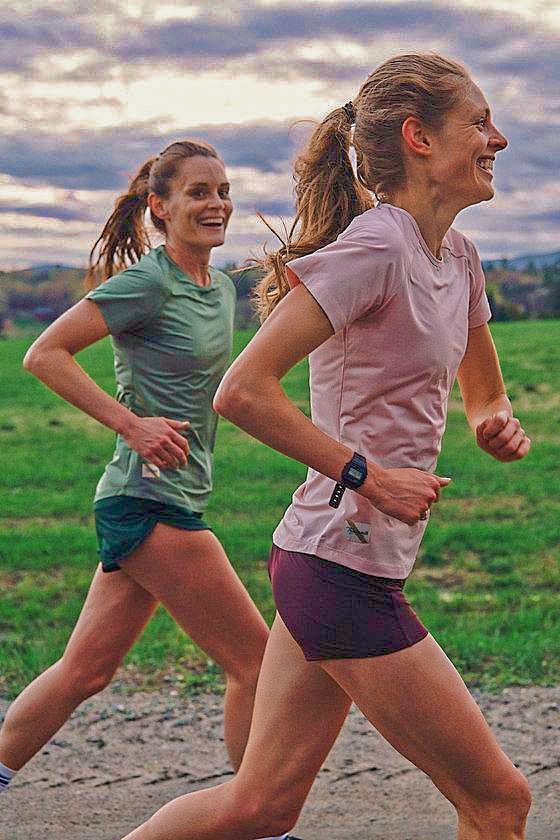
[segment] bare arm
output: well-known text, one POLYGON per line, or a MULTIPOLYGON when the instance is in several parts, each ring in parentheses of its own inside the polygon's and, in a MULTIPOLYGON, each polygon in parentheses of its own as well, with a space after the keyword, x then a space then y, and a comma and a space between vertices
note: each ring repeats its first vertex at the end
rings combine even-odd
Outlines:
POLYGON ((513 416, 511 404, 506 394, 505 387, 496 350, 488 325, 486 324, 470 331, 467 348, 458 372, 458 380, 468 421, 481 448, 498 460, 506 462, 523 458, 529 451, 531 442, 521 427, 519 420, 513 416))
MULTIPOLYGON (((335 480, 339 480, 343 465, 352 457, 352 450, 319 430, 287 397, 279 382, 285 373, 333 334, 331 325, 322 309, 303 285, 298 285, 284 298, 226 374, 215 397, 214 406, 218 412, 264 443, 335 480)), ((368 462, 368 479, 358 492, 370 500, 379 510, 413 525, 436 499, 440 488, 450 481, 413 469, 386 470, 373 462, 368 462)))
POLYGON ((23 366, 64 399, 125 438, 128 444, 150 462, 163 469, 186 463, 188 448, 186 441, 176 430, 186 428, 189 424, 163 418, 140 418, 103 391, 88 375, 74 359, 74 354, 108 335, 108 329, 98 306, 92 301, 84 298, 60 317, 44 331, 29 349, 24 359, 23 366))

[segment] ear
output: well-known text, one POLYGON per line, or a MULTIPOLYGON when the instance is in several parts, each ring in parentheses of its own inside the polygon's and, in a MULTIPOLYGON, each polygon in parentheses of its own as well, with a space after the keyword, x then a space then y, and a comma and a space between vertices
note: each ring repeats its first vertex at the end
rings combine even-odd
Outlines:
POLYGON ((430 155, 432 151, 432 142, 429 131, 426 127, 418 118, 410 116, 403 123, 401 129, 401 133, 407 148, 414 153, 424 156, 430 155))
POLYGON ((152 214, 163 221, 168 220, 169 218, 169 213, 165 205, 165 201, 154 193, 149 193, 147 200, 147 204, 152 214))

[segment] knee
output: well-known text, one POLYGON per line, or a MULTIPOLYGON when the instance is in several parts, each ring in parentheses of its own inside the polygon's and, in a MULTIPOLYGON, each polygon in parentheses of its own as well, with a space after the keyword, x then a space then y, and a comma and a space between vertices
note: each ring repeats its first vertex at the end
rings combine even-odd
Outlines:
POLYGON ((253 660, 249 660, 224 667, 224 673, 227 683, 230 688, 239 690, 253 694, 255 693, 261 666, 261 658, 256 658, 253 660))
POLYGON ((256 640, 243 651, 237 651, 237 655, 231 657, 232 651, 228 651, 228 657, 221 661, 220 664, 228 680, 241 686, 246 689, 255 689, 259 676, 268 636, 268 631, 263 631, 262 636, 256 640))
POLYGON ((275 809, 269 801, 264 807, 251 807, 251 803, 246 803, 246 813, 247 819, 243 821, 244 826, 251 826, 251 834, 260 837, 275 837, 282 836, 290 831, 295 825, 299 816, 300 808, 280 812, 275 809))
POLYGON ((527 780, 521 772, 516 768, 512 766, 511 771, 505 779, 499 784, 494 792, 495 807, 501 812, 507 815, 514 822, 519 820, 524 822, 531 806, 531 792, 527 780))
POLYGON ((520 771, 512 766, 510 774, 497 782, 482 800, 477 802, 474 809, 475 815, 474 822, 481 828, 487 830, 490 825, 497 831, 498 829, 512 831, 517 835, 521 836, 531 805, 532 798, 528 782, 520 771))
POLYGON ((304 802, 297 802, 292 798, 278 795, 274 790, 260 790, 254 787, 250 790, 243 787, 242 780, 236 779, 232 781, 232 795, 230 801, 230 818, 227 824, 231 825, 231 816, 244 829, 259 837, 280 836, 290 831, 296 823, 304 802))
POLYGON ((524 822, 529 812, 532 802, 532 796, 528 781, 523 774, 515 768, 514 777, 508 786, 508 799, 511 810, 518 818, 524 822))
POLYGON ((63 674, 64 683, 68 691, 81 700, 84 700, 98 693, 107 687, 111 681, 116 671, 116 666, 112 663, 105 663, 97 661, 86 661, 80 662, 63 656, 58 664, 63 674))

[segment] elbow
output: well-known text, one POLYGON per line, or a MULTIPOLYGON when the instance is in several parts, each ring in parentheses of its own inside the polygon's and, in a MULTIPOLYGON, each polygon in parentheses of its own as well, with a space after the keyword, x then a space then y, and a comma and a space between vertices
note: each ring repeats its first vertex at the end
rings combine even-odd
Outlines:
POLYGON ((29 372, 35 374, 39 361, 40 353, 34 344, 29 348, 24 357, 22 364, 24 369, 29 372))
POLYGON ((49 362, 48 355, 40 345, 39 346, 36 341, 28 350, 24 357, 22 364, 24 369, 40 379, 43 371, 49 367, 49 362))
POLYGON ((238 425, 248 413, 252 403, 249 390, 241 384, 232 382, 230 378, 226 376, 220 385, 215 395, 213 402, 213 407, 217 414, 230 421, 238 425))

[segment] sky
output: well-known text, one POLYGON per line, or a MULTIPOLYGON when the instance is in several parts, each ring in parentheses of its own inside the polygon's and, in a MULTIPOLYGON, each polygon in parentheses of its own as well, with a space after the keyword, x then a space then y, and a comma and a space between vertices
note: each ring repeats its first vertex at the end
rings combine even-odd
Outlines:
POLYGON ((459 213, 455 226, 473 239, 483 258, 492 259, 560 250, 560 183, 558 163, 560 124, 560 7, 556 0, 404 0, 241 0, 190 2, 183 0, 98 0, 94 3, 74 0, 3 0, 0 23, 0 270, 45 263, 83 265, 117 196, 142 161, 177 138, 205 138, 215 145, 227 166, 235 208, 225 244, 213 253, 213 264, 240 263, 276 243, 256 214, 259 210, 277 227, 293 216, 291 162, 306 133, 298 120, 320 120, 332 109, 355 97, 362 80, 383 60, 401 51, 438 51, 465 62, 488 99, 497 125, 509 139, 509 148, 497 158, 495 173, 496 199, 459 213))

